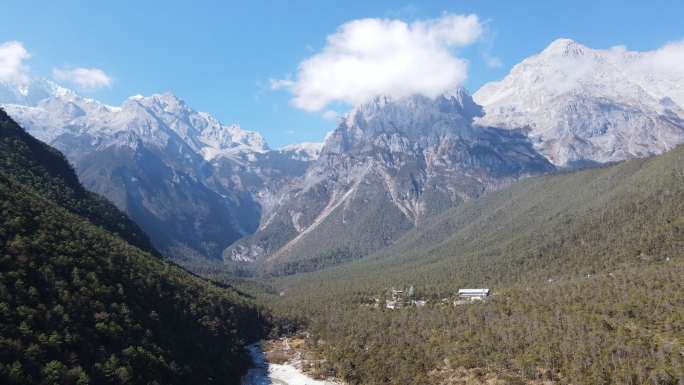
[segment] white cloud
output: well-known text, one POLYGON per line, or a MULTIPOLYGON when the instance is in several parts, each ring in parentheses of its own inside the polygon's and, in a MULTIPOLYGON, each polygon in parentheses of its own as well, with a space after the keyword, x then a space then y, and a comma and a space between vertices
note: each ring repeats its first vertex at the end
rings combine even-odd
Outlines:
POLYGON ((332 120, 336 118, 337 116, 337 112, 332 110, 328 110, 322 114, 322 117, 327 120, 332 120))
POLYGON ((91 69, 79 68, 69 71, 63 71, 55 68, 53 70, 53 74, 56 80, 62 80, 71 82, 78 85, 85 90, 93 90, 105 87, 110 87, 114 79, 106 75, 102 70, 93 68, 91 69))
POLYGON ((296 80, 271 80, 271 89, 286 88, 296 96, 291 101, 296 107, 310 111, 320 111, 331 101, 340 101, 351 104, 363 103, 380 94, 395 96, 417 93, 433 98, 466 79, 467 61, 453 56, 450 49, 473 43, 484 30, 476 15, 445 15, 441 18, 415 22, 410 25, 400 20, 364 19, 351 21, 340 26, 337 32, 327 37, 327 44, 323 51, 300 63, 296 80))
POLYGON ((22 82, 28 81, 28 76, 25 74, 29 67, 23 65, 22 61, 31 57, 31 56, 26 50, 21 42, 15 41, 11 41, 0 44, 0 80, 12 80, 22 82))
MULTIPOLYGON (((671 42, 660 48, 653 51, 645 52, 642 57, 633 64, 634 69, 643 71, 647 73, 657 73, 669 76, 684 77, 684 40, 677 42, 671 42)), ((614 50, 625 49, 622 47, 615 47, 614 50)))

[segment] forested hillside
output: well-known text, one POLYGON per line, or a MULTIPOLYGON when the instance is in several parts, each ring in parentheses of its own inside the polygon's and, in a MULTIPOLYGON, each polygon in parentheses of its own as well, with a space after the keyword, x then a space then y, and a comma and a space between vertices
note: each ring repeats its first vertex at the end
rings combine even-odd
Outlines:
POLYGON ((346 265, 275 280, 271 283, 280 296, 267 296, 262 299, 293 319, 299 317, 312 334, 310 340, 329 361, 328 366, 351 383, 376 384, 408 384, 480 382, 522 383, 546 380, 561 383, 605 384, 676 384, 684 381, 684 315, 684 179, 684 146, 663 155, 604 167, 525 179, 497 192, 467 202, 421 224, 392 245, 371 256, 346 265), (414 286, 414 300, 427 300, 427 306, 390 310, 383 306, 392 288, 400 289, 414 286), (493 294, 485 302, 453 306, 459 288, 489 287, 493 294))
POLYGON ((66 159, 57 151, 33 138, 0 110, 0 333, 0 384, 162 384, 239 383, 239 377, 250 363, 244 342, 260 338, 267 329, 266 314, 250 300, 231 288, 221 287, 191 274, 161 258, 138 227, 111 203, 83 189, 66 159))

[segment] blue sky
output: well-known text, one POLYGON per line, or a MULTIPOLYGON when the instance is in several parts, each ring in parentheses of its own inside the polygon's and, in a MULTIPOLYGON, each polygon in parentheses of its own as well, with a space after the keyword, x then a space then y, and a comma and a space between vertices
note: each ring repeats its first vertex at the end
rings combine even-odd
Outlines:
MULTIPOLYGON (((27 73, 56 80, 58 84, 111 105, 119 105, 128 97, 137 94, 147 95, 169 91, 184 99, 190 107, 210 113, 225 124, 237 123, 246 129, 260 132, 272 148, 303 141, 322 141, 326 133, 335 127, 333 116, 347 112, 354 99, 349 87, 342 93, 348 97, 331 98, 321 109, 310 103, 292 101, 297 90, 300 63, 308 61, 313 66, 320 62, 310 58, 325 58, 327 37, 353 26, 353 21, 371 18, 379 19, 374 23, 356 24, 361 29, 374 26, 385 29, 394 20, 416 30, 416 21, 438 24, 451 17, 477 15, 477 33, 458 43, 445 45, 447 52, 459 63, 468 63, 466 68, 449 79, 462 84, 472 93, 488 81, 500 80, 521 60, 542 50, 557 38, 569 38, 597 50, 623 44, 628 50, 647 51, 684 39, 684 3, 676 1, 497 1, 492 0, 412 2, 395 1, 254 1, 244 2, 199 0, 185 1, 138 0, 134 1, 6 1, 1 7, 0 42, 19 41, 32 57, 23 60, 27 73), (100 69, 111 83, 99 88, 78 86, 69 75, 77 68, 100 69)), ((415 45, 428 44, 429 40, 415 40, 415 45)), ((309 102, 320 94, 309 93, 309 102)))

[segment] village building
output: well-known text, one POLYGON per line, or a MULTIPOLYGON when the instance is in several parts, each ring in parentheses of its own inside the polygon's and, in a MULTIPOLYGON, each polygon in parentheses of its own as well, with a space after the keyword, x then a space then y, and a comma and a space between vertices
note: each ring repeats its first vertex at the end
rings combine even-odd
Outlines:
POLYGON ((426 306, 427 302, 428 301, 422 300, 415 300, 417 301, 413 301, 413 305, 417 307, 422 307, 426 306))
POLYGON ((489 295, 489 289, 459 289, 459 298, 464 299, 469 298, 467 299, 474 300, 482 300, 489 295))

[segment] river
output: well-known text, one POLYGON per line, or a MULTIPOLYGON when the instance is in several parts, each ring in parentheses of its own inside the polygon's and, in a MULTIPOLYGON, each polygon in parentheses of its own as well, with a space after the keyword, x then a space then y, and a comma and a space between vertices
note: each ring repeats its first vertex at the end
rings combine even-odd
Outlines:
POLYGON ((267 363, 264 354, 261 350, 261 343, 256 343, 248 346, 253 362, 253 367, 249 369, 248 373, 241 378, 241 385, 267 385, 271 384, 282 385, 334 385, 333 383, 324 381, 314 380, 308 377, 299 371, 295 365, 291 364, 280 365, 267 363))

